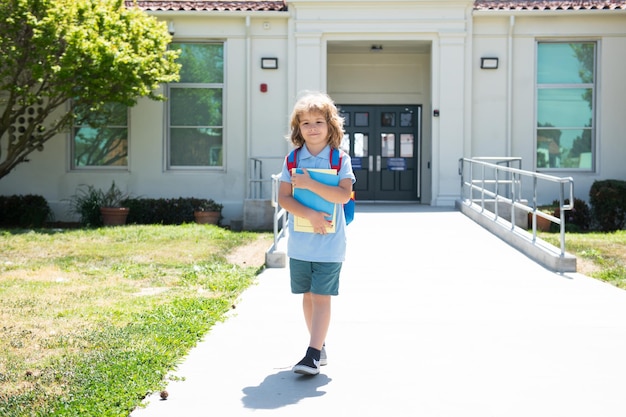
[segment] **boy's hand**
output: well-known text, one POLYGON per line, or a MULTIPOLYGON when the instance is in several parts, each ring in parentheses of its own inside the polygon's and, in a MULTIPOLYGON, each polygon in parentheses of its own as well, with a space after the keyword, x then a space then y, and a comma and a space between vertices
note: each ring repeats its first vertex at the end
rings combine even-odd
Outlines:
POLYGON ((314 180, 309 175, 307 168, 302 168, 303 173, 298 173, 294 172, 291 177, 291 182, 294 187, 298 188, 309 189, 311 184, 314 180))
POLYGON ((326 219, 326 217, 330 217, 330 214, 328 213, 313 211, 313 213, 307 218, 311 224, 313 228, 314 233, 323 234, 327 234, 327 229, 331 227, 332 222, 326 219))

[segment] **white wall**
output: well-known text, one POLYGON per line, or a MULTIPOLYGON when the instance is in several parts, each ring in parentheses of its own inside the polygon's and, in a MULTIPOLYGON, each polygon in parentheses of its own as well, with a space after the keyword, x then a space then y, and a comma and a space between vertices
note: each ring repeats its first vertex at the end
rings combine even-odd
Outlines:
MULTIPOLYGON (((626 58, 626 13, 587 13, 583 14, 543 12, 516 14, 512 26, 510 14, 503 13, 491 14, 483 11, 474 17, 472 64, 474 68, 472 85, 472 143, 470 156, 514 156, 523 158, 523 169, 534 170, 535 162, 535 141, 536 111, 535 98, 536 42, 540 40, 589 40, 598 42, 596 125, 595 172, 583 172, 572 170, 548 170, 544 172, 552 175, 575 178, 575 197, 587 200, 589 188, 595 180, 611 178, 626 179, 626 145, 626 83, 623 68, 626 58), (479 70, 480 57, 494 56, 499 58, 499 68, 495 70, 479 70), (512 57, 512 68, 509 64, 509 53, 512 57)), ((543 189, 540 203, 549 202, 558 197, 554 190, 543 189)))
MULTIPOLYGON (((272 174, 280 172, 284 157, 288 152, 289 146, 287 140, 289 115, 290 111, 287 94, 288 84, 289 61, 287 55, 287 35, 288 25, 287 21, 288 13, 283 13, 285 17, 272 19, 264 18, 252 19, 251 32, 251 47, 252 51, 251 66, 250 105, 250 128, 249 135, 250 147, 249 156, 263 160, 263 177, 268 180, 272 174), (273 57, 278 58, 278 70, 260 69, 261 57, 273 57), (263 93, 260 89, 261 84, 267 84, 267 92, 263 93)), ((271 187, 269 183, 264 183, 264 198, 269 198, 271 187)))

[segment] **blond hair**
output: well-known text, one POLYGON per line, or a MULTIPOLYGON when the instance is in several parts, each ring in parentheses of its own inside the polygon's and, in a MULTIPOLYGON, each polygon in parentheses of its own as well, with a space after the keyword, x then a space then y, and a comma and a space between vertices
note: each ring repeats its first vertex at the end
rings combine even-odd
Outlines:
POLYGON ((329 145, 333 148, 339 148, 344 135, 343 128, 344 120, 339 116, 339 112, 332 99, 326 94, 318 92, 307 93, 298 100, 294 106, 291 116, 290 123, 291 132, 288 138, 294 146, 299 147, 303 146, 305 142, 300 129, 300 117, 304 114, 313 112, 322 114, 328 125, 328 131, 329 135, 328 140, 329 145))

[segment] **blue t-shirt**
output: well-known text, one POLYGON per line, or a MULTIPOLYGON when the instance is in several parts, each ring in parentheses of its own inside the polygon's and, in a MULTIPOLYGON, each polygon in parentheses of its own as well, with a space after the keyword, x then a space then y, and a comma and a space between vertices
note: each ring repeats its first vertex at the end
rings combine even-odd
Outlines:
MULTIPOLYGON (((324 235, 312 233, 294 231, 292 215, 289 215, 288 225, 289 229, 288 246, 288 251, 287 255, 291 258, 311 262, 344 262, 346 252, 346 225, 342 205, 337 203, 336 208, 337 215, 335 232, 324 235)), ((296 166, 300 168, 311 168, 330 169, 330 146, 326 146, 317 156, 313 156, 304 145, 297 153, 298 160, 296 166)), ((343 153, 341 167, 338 174, 340 179, 350 178, 354 184, 356 179, 351 166, 351 159, 348 154, 343 153)), ((291 177, 285 160, 282 169, 280 181, 291 183, 291 177)))

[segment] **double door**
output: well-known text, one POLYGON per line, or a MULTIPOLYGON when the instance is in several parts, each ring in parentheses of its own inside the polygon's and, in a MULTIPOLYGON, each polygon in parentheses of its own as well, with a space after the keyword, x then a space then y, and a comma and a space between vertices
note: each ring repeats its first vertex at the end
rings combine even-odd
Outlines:
POLYGON ((382 201, 416 201, 420 199, 420 157, 421 139, 420 134, 421 106, 413 105, 389 105, 385 106, 361 105, 338 105, 340 112, 345 121, 344 127, 345 133, 341 148, 352 156, 352 165, 357 181, 354 188, 358 200, 382 201))

